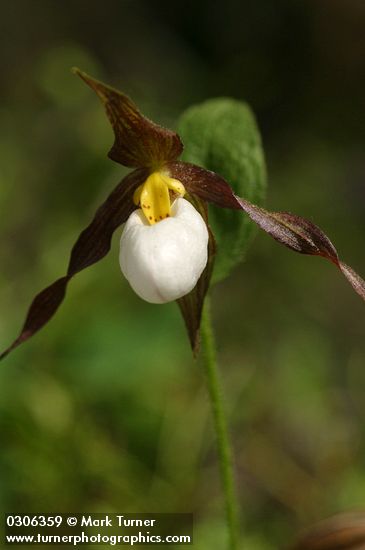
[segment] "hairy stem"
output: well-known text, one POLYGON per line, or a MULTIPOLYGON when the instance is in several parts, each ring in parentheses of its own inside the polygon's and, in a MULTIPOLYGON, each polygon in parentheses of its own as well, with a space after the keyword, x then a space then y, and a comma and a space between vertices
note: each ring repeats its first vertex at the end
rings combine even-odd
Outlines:
POLYGON ((237 550, 239 547, 238 522, 238 509, 234 485, 233 465, 231 448, 228 435, 227 422, 224 409, 218 369, 216 355, 215 341, 211 319, 209 298, 206 297, 201 326, 202 348, 202 357, 205 370, 211 404, 219 458, 220 470, 225 499, 226 516, 229 534, 229 550, 237 550))

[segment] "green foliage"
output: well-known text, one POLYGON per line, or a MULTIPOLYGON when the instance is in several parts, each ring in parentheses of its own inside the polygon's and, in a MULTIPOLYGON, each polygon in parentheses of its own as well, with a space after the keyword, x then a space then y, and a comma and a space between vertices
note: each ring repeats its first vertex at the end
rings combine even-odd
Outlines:
MULTIPOLYGON (((183 113, 179 121, 178 132, 182 138, 185 147, 182 159, 213 171, 225 178, 237 194, 257 204, 261 204, 265 195, 266 181, 265 164, 260 135, 255 119, 249 106, 239 101, 225 98, 216 98, 192 107, 183 113)), ((252 223, 247 216, 238 211, 225 210, 212 207, 209 213, 210 223, 217 241, 217 254, 213 279, 213 283, 224 279, 243 258, 252 239, 255 229, 252 223)))

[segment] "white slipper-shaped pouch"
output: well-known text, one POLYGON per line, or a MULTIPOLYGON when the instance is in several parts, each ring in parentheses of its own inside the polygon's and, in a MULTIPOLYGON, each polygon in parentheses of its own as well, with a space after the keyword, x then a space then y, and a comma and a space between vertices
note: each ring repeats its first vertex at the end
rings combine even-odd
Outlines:
POLYGON ((182 198, 177 198, 171 206, 171 216, 151 226, 141 209, 134 211, 126 222, 120 241, 120 264, 121 270, 135 292, 146 301, 153 303, 164 303, 176 300, 189 293, 195 286, 207 263, 208 255, 208 231, 204 220, 191 203, 182 198))

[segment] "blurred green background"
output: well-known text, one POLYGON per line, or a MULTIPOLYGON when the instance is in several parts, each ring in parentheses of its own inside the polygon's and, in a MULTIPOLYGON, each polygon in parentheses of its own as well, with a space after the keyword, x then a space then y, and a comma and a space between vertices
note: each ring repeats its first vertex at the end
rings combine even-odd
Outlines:
MULTIPOLYGON (((65 272, 71 246, 102 200, 126 172, 105 156, 112 142, 112 133, 98 99, 69 70, 74 64, 130 94, 147 116, 173 127, 182 111, 191 104, 222 95, 247 100, 255 111, 263 137, 269 176, 269 208, 289 210, 317 222, 335 243, 342 258, 364 275, 365 209, 365 3, 361 0, 245 0, 241 1, 89 0, 17 0, 1 2, 0 37, 0 343, 4 349, 17 333, 33 295, 65 272)), ((133 295, 118 268, 118 231, 108 258, 76 277, 58 314, 42 332, 12 354, 0 365, 0 510, 5 511, 193 512, 195 516, 195 545, 198 550, 224 549, 222 499, 212 427, 201 364, 192 360, 184 327, 175 304, 152 307, 133 295)), ((324 260, 294 254, 260 233, 241 267, 213 290, 214 316, 226 402, 233 443, 245 549, 264 550, 285 547, 302 527, 338 511, 365 507, 365 371, 364 306, 341 275, 324 260)))

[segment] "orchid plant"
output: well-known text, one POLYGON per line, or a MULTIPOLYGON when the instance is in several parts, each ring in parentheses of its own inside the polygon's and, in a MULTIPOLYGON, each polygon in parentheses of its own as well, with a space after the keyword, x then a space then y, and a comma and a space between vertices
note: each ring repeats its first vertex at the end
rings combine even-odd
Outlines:
MULTIPOLYGON (((110 159, 133 170, 117 185, 97 211, 92 221, 80 234, 72 250, 67 273, 38 294, 31 303, 21 332, 11 345, 0 355, 1 359, 40 330, 53 316, 64 299, 68 283, 79 272, 102 259, 110 250, 113 233, 120 225, 125 224, 120 243, 120 267, 136 294, 151 303, 177 302, 184 318, 193 352, 198 353, 201 327, 210 396, 212 400, 230 535, 230 548, 238 548, 237 521, 230 450, 225 419, 219 390, 213 339, 208 310, 204 305, 211 280, 217 251, 216 241, 208 219, 208 206, 241 211, 278 242, 299 253, 321 256, 333 263, 344 275, 357 293, 365 300, 365 281, 347 265, 341 261, 335 248, 325 233, 310 221, 287 212, 271 212, 238 195, 221 175, 194 163, 178 160, 183 152, 183 144, 178 134, 154 123, 142 115, 134 103, 123 93, 91 77, 78 69, 73 70, 95 92, 103 104, 114 131, 115 141, 109 153, 110 159)), ((255 185, 255 175, 251 174, 251 184, 255 185)))
POLYGON ((78 69, 73 70, 94 90, 102 102, 115 133, 115 141, 108 155, 113 161, 133 169, 117 186, 99 208, 89 226, 81 233, 72 250, 67 273, 37 295, 30 306, 23 328, 13 343, 0 356, 1 360, 11 351, 32 336, 48 322, 64 299, 67 285, 74 275, 102 259, 110 250, 112 235, 118 227, 127 222, 121 241, 121 268, 134 290, 148 301, 160 303, 177 300, 184 317, 193 350, 198 350, 199 330, 203 305, 209 286, 216 249, 213 233, 209 228, 207 205, 210 203, 217 207, 243 211, 262 229, 280 243, 299 253, 321 256, 329 260, 340 269, 357 293, 365 300, 365 281, 340 259, 334 246, 322 230, 308 220, 287 212, 270 212, 236 195, 228 183, 218 174, 193 164, 177 160, 183 151, 182 141, 176 133, 160 126, 143 116, 135 105, 125 94, 96 80, 78 69))

